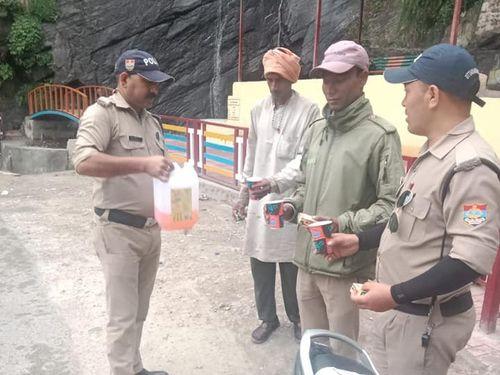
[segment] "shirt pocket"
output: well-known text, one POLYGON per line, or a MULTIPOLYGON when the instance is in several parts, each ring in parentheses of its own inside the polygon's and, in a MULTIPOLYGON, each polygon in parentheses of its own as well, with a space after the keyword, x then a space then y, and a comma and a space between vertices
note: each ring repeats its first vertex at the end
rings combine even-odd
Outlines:
POLYGON ((400 238, 405 241, 412 242, 421 239, 425 234, 427 221, 426 221, 431 205, 430 200, 416 195, 411 202, 400 211, 399 226, 398 233, 400 238))
POLYGON ((121 134, 119 137, 119 143, 124 155, 133 156, 146 156, 148 155, 145 142, 144 137, 138 135, 128 134, 121 134))
POLYGON ((294 151, 295 142, 292 140, 290 140, 283 138, 278 142, 276 153, 278 158, 290 160, 294 158, 295 154, 295 149, 294 151))

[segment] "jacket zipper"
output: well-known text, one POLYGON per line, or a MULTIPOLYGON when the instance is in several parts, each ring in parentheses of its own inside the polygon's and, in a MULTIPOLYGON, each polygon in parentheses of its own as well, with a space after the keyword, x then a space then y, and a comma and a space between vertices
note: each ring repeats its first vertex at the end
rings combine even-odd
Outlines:
MULTIPOLYGON (((311 269, 309 259, 310 261, 310 256, 312 249, 312 245, 311 238, 309 238, 308 244, 308 248, 306 251, 306 257, 305 262, 306 268, 309 273, 314 273, 311 269)), ((326 133, 327 139, 326 137, 328 150, 331 150, 335 137, 335 129, 336 128, 332 127, 332 134, 333 132, 331 139, 328 139, 328 127, 326 133)), ((325 158, 323 162, 323 169, 321 173, 322 177, 327 166, 328 151, 326 156, 325 154, 325 158)), ((315 204, 315 211, 317 211, 318 205, 318 201, 320 194, 318 193, 315 204)), ((322 133, 320 143, 320 147, 325 147, 322 146, 323 140, 323 134, 322 133)), ((322 185, 320 183, 320 190, 322 185)))
POLYGON ((387 177, 387 169, 388 159, 389 155, 386 155, 384 159, 383 172, 382 176, 382 180, 385 184, 387 181, 386 182, 387 177))

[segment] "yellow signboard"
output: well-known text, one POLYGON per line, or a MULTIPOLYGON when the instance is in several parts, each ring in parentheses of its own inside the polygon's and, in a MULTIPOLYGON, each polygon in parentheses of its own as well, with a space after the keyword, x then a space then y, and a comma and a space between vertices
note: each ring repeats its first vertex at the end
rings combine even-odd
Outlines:
POLYGON ((229 96, 227 100, 228 116, 227 115, 228 120, 239 121, 240 119, 240 99, 235 97, 229 96))

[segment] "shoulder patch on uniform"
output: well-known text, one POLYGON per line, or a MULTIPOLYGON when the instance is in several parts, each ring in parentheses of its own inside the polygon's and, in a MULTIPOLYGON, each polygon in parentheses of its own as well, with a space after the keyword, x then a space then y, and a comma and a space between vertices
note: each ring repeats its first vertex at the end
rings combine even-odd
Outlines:
POLYGON ((149 112, 157 124, 157 125, 162 132, 163 130, 163 125, 161 117, 159 115, 155 114, 149 112))
POLYGON ((151 113, 152 117, 155 118, 160 125, 162 124, 162 121, 160 116, 156 114, 151 113))
POLYGON ((106 107, 110 106, 112 103, 111 97, 106 97, 102 96, 97 99, 97 104, 102 105, 100 106, 106 107))
POLYGON ((455 149, 455 153, 456 171, 463 171, 470 170, 482 164, 479 155, 474 147, 471 143, 466 140, 464 140, 457 145, 455 149))
POLYGON ((487 205, 479 203, 474 203, 470 204, 463 204, 463 219, 465 223, 469 225, 474 227, 486 222, 487 218, 487 205))
POLYGON ((373 114, 368 117, 369 120, 381 128, 387 133, 393 133, 397 131, 396 127, 391 124, 386 120, 374 114, 373 114))

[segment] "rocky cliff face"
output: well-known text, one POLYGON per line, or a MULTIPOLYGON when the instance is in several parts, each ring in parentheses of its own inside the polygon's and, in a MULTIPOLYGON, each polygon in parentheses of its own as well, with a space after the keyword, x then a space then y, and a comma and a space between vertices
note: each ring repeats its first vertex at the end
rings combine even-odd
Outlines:
MULTIPOLYGON (((59 17, 56 24, 46 27, 46 40, 53 47, 55 82, 115 85, 112 73, 115 60, 122 51, 131 48, 139 48, 151 52, 166 71, 176 77, 175 83, 163 88, 154 112, 205 118, 226 116, 226 99, 237 76, 239 13, 240 0, 58 0, 59 17)), ((306 78, 312 64, 316 4, 315 0, 244 0, 244 80, 262 80, 261 57, 268 49, 280 45, 288 47, 302 57, 302 77, 306 78)), ((447 39, 441 32, 430 30, 425 41, 419 44, 401 37, 398 27, 401 0, 365 0, 364 22, 362 43, 366 46, 371 56, 386 56, 419 52, 428 45, 447 39)), ((459 42, 471 49, 479 60, 482 70, 486 72, 500 62, 499 28, 500 0, 486 0, 465 15, 459 42)), ((323 1, 320 47, 321 55, 332 42, 342 39, 358 39, 360 0, 323 1)))
MULTIPOLYGON (((60 13, 53 42, 56 81, 64 82, 79 81, 83 83, 98 83, 114 85, 113 64, 120 52, 129 48, 139 48, 151 52, 157 59, 162 67, 176 78, 176 83, 163 89, 155 110, 159 112, 186 116, 207 117, 224 117, 226 98, 230 91, 231 84, 237 79, 239 13, 239 0, 179 0, 167 1, 145 0, 117 1, 86 0, 78 1, 60 0, 59 5, 60 13)), ((311 67, 315 11, 314 0, 306 6, 303 0, 274 1, 244 0, 245 37, 244 42, 244 78, 253 80, 262 78, 261 57, 266 50, 280 44, 289 47, 303 57, 304 77, 311 67)), ((357 22, 360 1, 341 0, 333 2, 325 2, 323 10, 324 15, 322 44, 323 50, 334 40, 346 37, 351 26, 357 22)))

